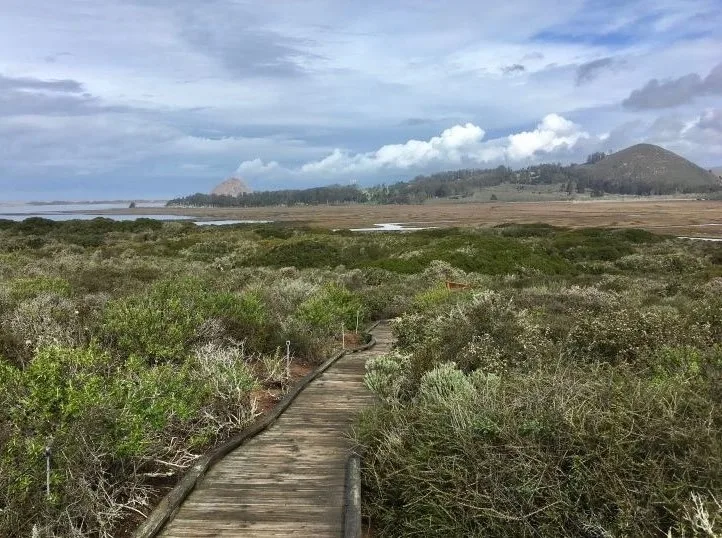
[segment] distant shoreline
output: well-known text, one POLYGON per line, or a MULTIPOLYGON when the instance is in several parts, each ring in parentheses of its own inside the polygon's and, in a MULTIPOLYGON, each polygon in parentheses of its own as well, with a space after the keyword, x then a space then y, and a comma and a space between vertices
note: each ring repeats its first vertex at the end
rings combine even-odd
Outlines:
POLYGON ((0 203, 10 205, 42 206, 51 205, 88 205, 111 204, 150 203, 167 203, 168 199, 122 199, 118 200, 76 200, 40 201, 18 202, 0 202, 0 203))

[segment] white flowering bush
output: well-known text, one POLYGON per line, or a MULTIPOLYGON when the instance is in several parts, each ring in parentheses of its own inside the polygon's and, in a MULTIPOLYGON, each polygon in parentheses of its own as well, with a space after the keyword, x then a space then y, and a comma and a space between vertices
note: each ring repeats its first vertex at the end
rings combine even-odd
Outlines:
POLYGON ((616 266, 622 269, 640 272, 664 272, 681 273, 685 271, 700 269, 708 265, 704 258, 684 252, 663 252, 656 254, 644 254, 638 253, 627 255, 615 261, 616 266))
POLYGON ((364 383, 374 394, 385 402, 389 404, 400 401, 409 388, 407 375, 409 362, 409 355, 397 352, 390 354, 377 356, 368 360, 366 364, 366 371, 364 379, 364 383))
POLYGON ((454 362, 442 364, 427 372, 422 377, 415 396, 417 404, 428 406, 442 406, 448 408, 466 404, 475 397, 476 393, 475 387, 469 377, 456 367, 454 362))
POLYGON ((709 338, 709 327, 691 322, 672 307, 632 308, 628 307, 610 311, 598 316, 581 318, 569 333, 564 350, 567 355, 575 360, 607 362, 613 364, 623 363, 640 364, 653 349, 663 346, 692 345, 703 345, 709 338))
POLYGON ((42 293, 41 295, 21 301, 14 309, 5 313, 2 320, 2 336, 5 353, 24 363, 28 361, 35 349, 50 345, 64 345, 71 346, 79 344, 87 339, 88 334, 80 318, 80 312, 74 302, 68 298, 49 293, 42 293))
POLYGON ((391 321, 391 327, 398 347, 402 349, 414 349, 424 341, 428 336, 429 327, 428 326, 428 317, 422 315, 418 313, 409 313, 399 316, 391 321))

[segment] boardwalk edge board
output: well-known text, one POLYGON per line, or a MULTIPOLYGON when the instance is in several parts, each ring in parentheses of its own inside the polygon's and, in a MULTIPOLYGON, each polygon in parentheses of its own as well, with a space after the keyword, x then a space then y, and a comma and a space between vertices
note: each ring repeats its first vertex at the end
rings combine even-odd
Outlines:
POLYGON ((347 353, 354 353, 369 349, 376 344, 376 340, 371 333, 382 321, 376 321, 363 332, 370 335, 370 341, 364 345, 339 351, 317 368, 308 374, 284 396, 268 415, 200 458, 188 469, 176 486, 167 494, 133 534, 133 538, 154 538, 175 515, 182 504, 213 465, 219 461, 229 453, 271 426, 283 413, 306 387, 347 353))
POLYGON ((348 459, 346 470, 345 491, 344 518, 344 531, 343 538, 360 538, 362 534, 361 501, 361 480, 360 476, 361 466, 361 461, 359 453, 352 453, 348 459))

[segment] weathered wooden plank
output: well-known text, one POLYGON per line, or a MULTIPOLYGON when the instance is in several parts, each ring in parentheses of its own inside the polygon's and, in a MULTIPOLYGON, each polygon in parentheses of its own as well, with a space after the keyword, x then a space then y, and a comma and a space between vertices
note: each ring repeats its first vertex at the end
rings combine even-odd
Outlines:
POLYGON ((161 535, 170 538, 200 537, 281 536, 338 537, 342 533, 346 461, 352 447, 347 433, 357 413, 374 400, 363 386, 366 359, 390 351, 391 337, 387 325, 382 324, 373 331, 378 344, 371 350, 344 356, 310 384, 272 426, 230 453, 206 474, 180 508, 174 519, 167 524, 161 535))

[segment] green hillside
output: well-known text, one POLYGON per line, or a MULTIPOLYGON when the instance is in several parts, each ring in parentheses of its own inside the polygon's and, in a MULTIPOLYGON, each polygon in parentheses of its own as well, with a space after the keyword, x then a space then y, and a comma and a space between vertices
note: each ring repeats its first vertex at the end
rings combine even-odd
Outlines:
POLYGON ((610 182, 620 185, 627 183, 651 186, 654 191, 661 192, 672 190, 687 192, 706 191, 720 183, 718 177, 688 160, 670 151, 658 146, 650 144, 638 144, 607 156, 592 165, 584 165, 585 172, 589 172, 593 180, 610 182))

